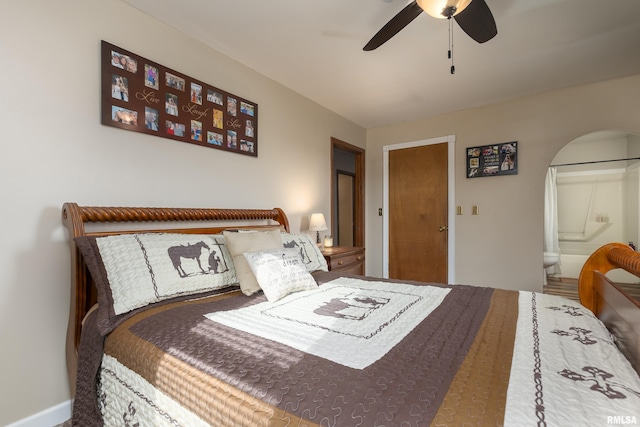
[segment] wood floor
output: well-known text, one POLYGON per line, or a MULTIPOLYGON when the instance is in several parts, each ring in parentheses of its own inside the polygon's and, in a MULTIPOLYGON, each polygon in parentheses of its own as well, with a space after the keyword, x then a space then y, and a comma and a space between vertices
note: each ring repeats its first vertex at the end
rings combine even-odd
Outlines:
MULTIPOLYGON (((561 278, 557 278, 547 277, 547 284, 543 286, 543 293, 544 293, 562 296, 579 302, 577 284, 578 283, 577 279, 561 278)), ((638 301, 640 301, 640 284, 618 284, 618 286, 638 301)))

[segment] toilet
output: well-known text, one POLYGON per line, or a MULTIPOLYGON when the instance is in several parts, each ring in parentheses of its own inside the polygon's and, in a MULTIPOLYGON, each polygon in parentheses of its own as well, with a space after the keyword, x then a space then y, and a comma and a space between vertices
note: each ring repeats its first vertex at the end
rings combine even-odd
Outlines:
POLYGON ((559 262, 559 254, 557 253, 545 252, 544 253, 543 265, 545 269, 555 265, 559 262))
POLYGON ((559 254, 557 253, 548 252, 544 252, 543 265, 543 284, 547 285, 547 274, 546 269, 555 265, 559 262, 559 254))

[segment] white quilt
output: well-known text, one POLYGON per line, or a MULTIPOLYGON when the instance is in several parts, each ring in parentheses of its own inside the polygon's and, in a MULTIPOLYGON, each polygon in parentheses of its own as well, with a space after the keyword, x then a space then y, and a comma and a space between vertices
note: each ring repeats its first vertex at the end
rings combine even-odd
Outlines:
POLYGON ((613 337, 599 320, 588 310, 576 302, 555 296, 528 292, 519 292, 519 312, 505 416, 505 426, 525 426, 544 425, 567 426, 594 426, 631 425, 640 423, 640 380, 631 365, 617 349, 613 337))
POLYGON ((343 277, 329 282, 314 290, 294 293, 274 303, 266 302, 237 310, 211 313, 205 316, 211 320, 267 339, 279 342, 297 349, 355 369, 363 369, 381 358, 410 332, 440 304, 451 289, 428 286, 417 286, 366 281, 343 277))

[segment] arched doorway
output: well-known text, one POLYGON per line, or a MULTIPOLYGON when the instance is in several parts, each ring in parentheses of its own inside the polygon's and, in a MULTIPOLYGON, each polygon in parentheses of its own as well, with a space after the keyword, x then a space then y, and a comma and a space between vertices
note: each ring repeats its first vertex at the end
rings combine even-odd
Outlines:
MULTIPOLYGON (((603 244, 614 242, 620 242, 638 245, 640 238, 640 133, 623 130, 604 130, 582 136, 569 143, 557 153, 550 165, 550 169, 555 169, 555 186, 557 193, 557 243, 560 255, 560 263, 547 269, 547 274, 552 274, 554 278, 577 279, 581 269, 588 256, 603 244)), ((545 252, 549 246, 547 240, 549 219, 545 216, 545 252)), ((546 208, 550 207, 547 200, 546 208)))

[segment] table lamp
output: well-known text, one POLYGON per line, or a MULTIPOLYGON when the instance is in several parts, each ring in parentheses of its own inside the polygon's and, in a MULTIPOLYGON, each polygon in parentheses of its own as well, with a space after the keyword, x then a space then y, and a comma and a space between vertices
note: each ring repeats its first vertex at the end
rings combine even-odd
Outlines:
POLYGON ((311 231, 316 231, 316 236, 317 240, 316 242, 318 246, 321 246, 320 236, 319 232, 327 230, 327 225, 323 213, 313 213, 310 218, 309 229, 311 231))

